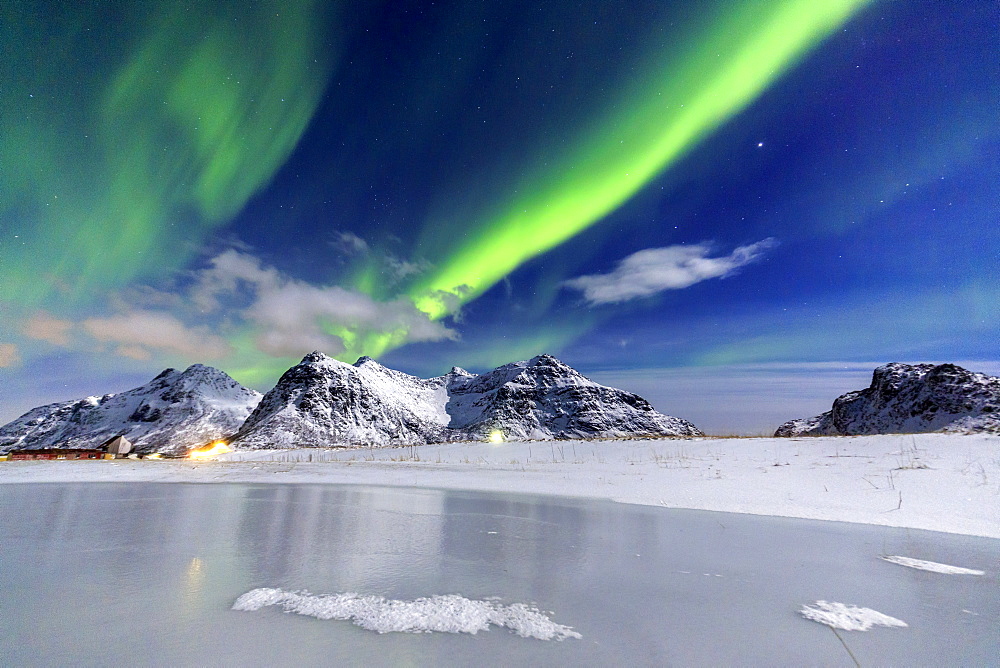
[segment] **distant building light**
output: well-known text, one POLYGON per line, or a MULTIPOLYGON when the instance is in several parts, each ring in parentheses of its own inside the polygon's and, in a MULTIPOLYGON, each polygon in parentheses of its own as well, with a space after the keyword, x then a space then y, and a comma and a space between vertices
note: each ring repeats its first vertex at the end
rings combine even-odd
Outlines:
POLYGON ((189 458, 194 459, 203 459, 212 457, 229 452, 232 452, 225 441, 218 441, 209 445, 193 450, 189 453, 189 458))

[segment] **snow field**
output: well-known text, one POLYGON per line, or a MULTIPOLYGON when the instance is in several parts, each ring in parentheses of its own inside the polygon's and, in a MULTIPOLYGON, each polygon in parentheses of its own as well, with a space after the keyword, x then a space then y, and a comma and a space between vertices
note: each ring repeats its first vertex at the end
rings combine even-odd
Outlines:
POLYGON ((608 499, 625 503, 874 524, 1000 538, 1000 435, 919 434, 848 437, 647 439, 643 440, 452 443, 392 448, 261 450, 228 453, 215 461, 0 462, 0 483, 80 481, 247 482, 359 484, 556 495, 608 499))
POLYGON ((337 462, 346 468, 334 473, 341 482, 396 484, 490 491, 554 494, 609 499, 626 503, 877 524, 1000 538, 1000 436, 925 434, 850 437, 649 439, 612 441, 563 441, 442 444, 385 449, 338 449, 235 452, 223 456, 224 460, 288 465, 288 477, 322 467, 320 462, 337 462))

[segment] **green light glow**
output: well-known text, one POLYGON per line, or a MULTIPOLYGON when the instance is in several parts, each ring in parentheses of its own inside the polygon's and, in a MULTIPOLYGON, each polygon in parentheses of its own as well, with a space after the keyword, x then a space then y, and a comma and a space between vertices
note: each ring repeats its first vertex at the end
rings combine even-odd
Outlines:
POLYGON ((310 121, 330 73, 319 0, 293 2, 161 4, 131 6, 121 33, 101 31, 107 8, 69 7, 53 26, 65 24, 64 33, 44 40, 17 31, 37 20, 28 9, 12 10, 0 35, 0 56, 10 56, 18 73, 0 99, 5 139, 0 145, 0 227, 18 236, 15 244, 6 236, 0 244, 0 263, 4 268, 0 299, 36 304, 52 296, 72 303, 86 301, 95 291, 183 267, 207 232, 231 219, 285 161, 310 121), (121 34, 135 35, 134 42, 120 43, 121 34))
POLYGON ((344 345, 344 351, 332 356, 342 361, 352 363, 363 355, 377 357, 391 349, 399 347, 405 343, 408 335, 408 330, 404 328, 399 328, 389 331, 363 331, 346 327, 330 326, 325 328, 328 333, 340 338, 344 345))
POLYGON ((516 194, 496 210, 449 251, 436 271, 408 292, 419 309, 438 319, 451 311, 445 295, 454 295, 465 301, 477 297, 524 262, 566 241, 613 211, 709 133, 744 108, 799 59, 870 0, 769 0, 743 3, 691 42, 694 46, 681 53, 671 51, 667 65, 655 65, 624 100, 560 158, 528 174, 516 194))

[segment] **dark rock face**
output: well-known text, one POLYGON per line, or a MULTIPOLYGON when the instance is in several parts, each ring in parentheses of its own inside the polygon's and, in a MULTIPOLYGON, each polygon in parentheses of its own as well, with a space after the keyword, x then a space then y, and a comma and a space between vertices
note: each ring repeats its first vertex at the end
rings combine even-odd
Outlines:
POLYGON ((862 435, 886 433, 913 433, 939 431, 1000 431, 1000 378, 972 372, 953 364, 922 364, 912 365, 892 363, 875 369, 870 388, 847 393, 836 399, 831 410, 815 417, 789 421, 781 425, 776 432, 775 436, 826 435, 862 435))
POLYGON ((166 369, 147 384, 125 392, 47 405, 33 409, 16 420, 0 428, 0 452, 36 448, 79 448, 98 447, 112 436, 123 435, 134 444, 136 452, 178 453, 234 434, 262 397, 259 393, 245 388, 224 373, 214 368, 196 364, 182 372, 166 369))
POLYGON ((688 421, 656 413, 644 399, 627 392, 599 385, 547 354, 528 361, 509 364, 477 377, 457 367, 445 375, 425 380, 383 367, 367 357, 350 366, 319 353, 311 353, 283 376, 273 390, 267 394, 233 440, 235 447, 249 448, 387 446, 463 440, 481 440, 497 433, 505 439, 533 439, 644 436, 694 436, 702 433, 688 421))

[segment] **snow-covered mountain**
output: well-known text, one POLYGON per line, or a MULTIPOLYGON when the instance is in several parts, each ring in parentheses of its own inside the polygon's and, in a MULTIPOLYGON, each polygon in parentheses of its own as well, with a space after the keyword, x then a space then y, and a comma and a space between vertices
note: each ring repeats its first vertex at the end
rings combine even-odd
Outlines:
POLYGON ((681 419, 660 414, 642 397, 619 389, 599 385, 550 355, 540 355, 530 360, 511 363, 479 376, 454 368, 448 381, 449 401, 445 408, 450 418, 449 427, 462 430, 476 437, 484 437, 498 430, 510 439, 582 438, 648 435, 693 436, 702 434, 693 424, 681 419))
POLYGON ((953 364, 909 364, 892 363, 876 368, 870 387, 842 395, 834 401, 832 410, 818 416, 790 421, 780 425, 775 436, 824 435, 862 435, 886 433, 913 433, 939 431, 1000 431, 1000 378, 972 372, 953 364))
POLYGON ((448 398, 443 377, 426 380, 384 367, 368 357, 362 357, 353 365, 338 361, 319 352, 313 352, 282 375, 275 387, 266 394, 231 442, 234 447, 253 449, 318 446, 401 445, 447 440, 447 414, 443 411, 448 398))
POLYGON ((498 432, 506 439, 540 439, 582 437, 701 435, 700 431, 689 422, 657 413, 638 395, 595 384, 549 355, 509 364, 479 376, 457 368, 442 376, 425 380, 387 368, 364 356, 351 366, 314 351, 282 376, 275 387, 268 392, 232 441, 234 447, 252 449, 263 448, 417 444, 461 440, 480 440, 498 432))
POLYGON ((178 453, 234 434, 261 399, 262 394, 244 387, 223 372, 211 367, 195 364, 183 371, 166 369, 147 384, 124 392, 37 407, 0 429, 0 453, 27 448, 97 447, 113 436, 123 435, 133 443, 137 452, 178 453))

